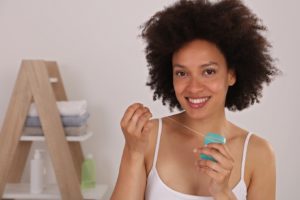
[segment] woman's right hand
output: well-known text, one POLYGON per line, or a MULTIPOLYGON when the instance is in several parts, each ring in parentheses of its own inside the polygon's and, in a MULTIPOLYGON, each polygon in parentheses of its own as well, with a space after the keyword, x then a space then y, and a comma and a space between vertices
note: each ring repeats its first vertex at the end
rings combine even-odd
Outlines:
POLYGON ((148 148, 149 142, 149 132, 151 131, 152 123, 149 119, 153 116, 152 115, 149 109, 141 104, 139 103, 135 103, 128 107, 121 121, 121 126, 125 139, 125 146, 131 155, 145 157, 146 152, 148 148))

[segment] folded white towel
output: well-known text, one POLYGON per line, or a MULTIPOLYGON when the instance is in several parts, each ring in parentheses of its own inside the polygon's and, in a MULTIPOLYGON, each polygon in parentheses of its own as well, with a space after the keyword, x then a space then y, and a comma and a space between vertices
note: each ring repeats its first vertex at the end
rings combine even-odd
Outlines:
MULTIPOLYGON (((77 101, 57 101, 57 105, 59 112, 61 116, 80 116, 86 113, 87 111, 87 101, 85 100, 81 100, 77 101)), ((32 103, 30 106, 29 113, 28 111, 28 116, 33 117, 39 116, 38 115, 38 114, 35 103, 32 103)))

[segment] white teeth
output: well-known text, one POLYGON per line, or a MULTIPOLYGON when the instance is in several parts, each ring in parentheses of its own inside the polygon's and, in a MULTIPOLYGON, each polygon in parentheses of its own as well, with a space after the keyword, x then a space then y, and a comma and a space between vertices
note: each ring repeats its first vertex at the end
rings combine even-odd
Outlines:
POLYGON ((204 97, 206 98, 200 98, 196 99, 188 98, 189 102, 194 103, 192 104, 197 104, 206 102, 208 99, 208 97, 204 97))

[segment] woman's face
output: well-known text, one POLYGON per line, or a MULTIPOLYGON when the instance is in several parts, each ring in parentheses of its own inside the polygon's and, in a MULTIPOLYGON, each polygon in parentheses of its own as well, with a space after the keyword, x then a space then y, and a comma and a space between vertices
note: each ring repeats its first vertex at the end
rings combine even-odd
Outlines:
POLYGON ((225 101, 227 92, 229 86, 234 84, 236 79, 234 73, 228 69, 225 58, 216 45, 204 40, 195 40, 188 43, 176 52, 173 55, 172 61, 173 69, 173 84, 176 96, 179 102, 182 107, 190 117, 197 119, 213 115, 224 114, 225 101))

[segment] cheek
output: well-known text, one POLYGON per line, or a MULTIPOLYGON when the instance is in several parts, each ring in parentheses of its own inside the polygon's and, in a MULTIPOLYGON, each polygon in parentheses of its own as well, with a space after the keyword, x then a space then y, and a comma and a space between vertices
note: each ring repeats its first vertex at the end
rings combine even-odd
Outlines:
POLYGON ((173 86, 175 93, 179 93, 183 91, 185 86, 184 85, 182 81, 178 81, 174 80, 173 82, 173 86))
POLYGON ((185 90, 185 86, 186 88, 185 84, 179 81, 178 82, 174 81, 173 84, 174 91, 175 93, 176 98, 179 102, 183 101, 180 99, 184 97, 182 96, 185 90))
POLYGON ((218 93, 222 92, 226 93, 227 89, 227 87, 225 83, 220 81, 221 82, 217 81, 219 82, 214 82, 207 85, 207 86, 210 90, 210 91, 214 93, 218 93))

